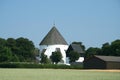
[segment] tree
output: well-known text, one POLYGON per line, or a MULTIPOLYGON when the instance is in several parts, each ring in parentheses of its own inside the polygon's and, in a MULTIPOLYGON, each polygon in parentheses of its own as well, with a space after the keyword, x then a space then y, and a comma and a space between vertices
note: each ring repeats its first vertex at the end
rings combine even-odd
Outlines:
POLYGON ((16 42, 14 38, 8 38, 6 43, 7 47, 14 48, 16 46, 16 42))
POLYGON ((109 56, 113 54, 111 54, 112 52, 111 53, 112 48, 111 50, 111 45, 108 43, 104 43, 102 46, 101 51, 102 49, 101 55, 109 56))
POLYGON ((17 53, 16 52, 16 47, 17 49, 16 44, 16 40, 13 38, 8 38, 7 41, 6 46, 10 48, 13 54, 17 53))
POLYGON ((6 40, 2 38, 0 38, 0 46, 6 46, 6 40))
POLYGON ((108 42, 103 44, 102 47, 103 48, 95 48, 91 47, 87 49, 85 55, 85 59, 88 58, 92 57, 94 55, 98 55, 111 56, 120 56, 120 40, 119 39, 112 42, 111 43, 110 45, 108 42))
POLYGON ((101 50, 101 52, 102 50, 101 55, 112 56, 120 56, 120 40, 119 39, 112 42, 110 43, 112 44, 107 43, 103 44, 101 50))
POLYGON ((101 54, 101 50, 102 49, 98 48, 91 47, 87 49, 85 53, 85 59, 92 57, 95 55, 100 55, 101 54))
POLYGON ((49 59, 46 57, 48 56, 43 53, 41 53, 41 61, 40 62, 44 64, 45 64, 49 63, 49 59))
POLYGON ((70 55, 68 56, 70 60, 70 62, 74 62, 79 59, 80 55, 79 53, 72 51, 68 54, 70 55))
POLYGON ((111 43, 112 55, 116 56, 120 56, 120 40, 118 40, 120 39, 116 40, 111 43))
POLYGON ((36 48, 34 50, 34 54, 35 58, 37 56, 39 56, 39 50, 40 49, 36 48))
POLYGON ((35 50, 35 48, 33 42, 26 38, 23 38, 21 37, 17 39, 11 38, 9 38, 6 40, 2 38, 0 38, 0 56, 4 57, 0 59, 2 60, 0 61, 4 61, 5 57, 8 62, 8 59, 11 59, 9 61, 15 62, 20 61, 33 61, 35 58, 34 54, 35 50), (7 56, 10 55, 10 58, 7 56))
POLYGON ((12 62, 19 62, 20 61, 18 56, 14 54, 15 55, 12 55, 11 63, 12 62))
POLYGON ((12 57, 12 53, 10 49, 11 48, 5 47, 0 47, 0 62, 11 62, 12 57))
POLYGON ((55 51, 57 52, 52 52, 52 56, 51 54, 50 58, 54 64, 55 61, 56 64, 61 61, 62 57, 62 56, 61 52, 55 51))
POLYGON ((23 37, 16 39, 16 48, 17 46, 16 51, 17 49, 16 54, 20 56, 19 58, 22 58, 20 59, 21 61, 23 57, 25 61, 32 61, 34 58, 34 50, 35 48, 33 42, 27 39, 28 38, 21 38, 23 37))

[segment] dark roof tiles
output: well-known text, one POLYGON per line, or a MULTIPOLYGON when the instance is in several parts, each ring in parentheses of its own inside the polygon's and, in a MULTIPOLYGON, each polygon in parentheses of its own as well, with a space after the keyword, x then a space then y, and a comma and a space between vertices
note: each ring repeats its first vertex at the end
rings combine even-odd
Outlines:
POLYGON ((120 62, 120 57, 114 56, 98 56, 96 55, 94 56, 105 61, 118 62, 120 62))
POLYGON ((81 46, 76 44, 71 44, 70 46, 72 47, 74 51, 80 53, 84 53, 84 52, 81 46))
POLYGON ((60 33, 56 28, 55 25, 48 33, 41 42, 40 45, 49 45, 60 44, 67 45, 67 43, 60 33))

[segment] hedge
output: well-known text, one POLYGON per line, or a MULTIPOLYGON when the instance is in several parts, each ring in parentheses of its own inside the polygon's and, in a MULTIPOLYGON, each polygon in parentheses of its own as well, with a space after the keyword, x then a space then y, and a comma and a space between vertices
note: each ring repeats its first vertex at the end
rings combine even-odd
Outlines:
POLYGON ((72 66, 60 64, 41 64, 27 63, 0 63, 0 68, 40 68, 41 69, 45 68, 50 69, 83 69, 83 66, 81 65, 72 65, 72 66))

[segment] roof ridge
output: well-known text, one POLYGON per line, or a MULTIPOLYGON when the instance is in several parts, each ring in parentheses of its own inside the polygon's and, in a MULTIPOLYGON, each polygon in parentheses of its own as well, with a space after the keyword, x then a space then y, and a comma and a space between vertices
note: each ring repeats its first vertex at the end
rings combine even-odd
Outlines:
POLYGON ((63 37, 54 25, 52 28, 43 39, 39 45, 48 45, 61 44, 67 45, 67 43, 63 37))

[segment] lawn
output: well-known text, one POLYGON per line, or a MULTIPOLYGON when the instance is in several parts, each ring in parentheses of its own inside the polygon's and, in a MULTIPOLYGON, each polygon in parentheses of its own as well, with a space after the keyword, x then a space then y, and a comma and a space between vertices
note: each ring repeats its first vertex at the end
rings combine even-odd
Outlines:
POLYGON ((3 68, 3 70, 1 67, 0 72, 0 80, 119 80, 120 78, 120 71, 103 71, 99 70, 101 71, 95 70, 78 70, 62 69, 7 69, 3 68))

